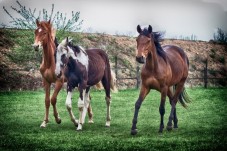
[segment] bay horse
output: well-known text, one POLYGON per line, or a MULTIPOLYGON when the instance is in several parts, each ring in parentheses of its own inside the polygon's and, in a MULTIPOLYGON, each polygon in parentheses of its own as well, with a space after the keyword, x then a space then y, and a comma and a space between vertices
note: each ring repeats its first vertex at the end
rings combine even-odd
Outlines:
POLYGON ((171 106, 171 110, 167 126, 167 130, 172 130, 172 120, 174 123, 174 128, 178 128, 178 121, 176 111, 176 105, 178 101, 184 106, 182 107, 187 107, 186 103, 190 102, 190 99, 185 91, 184 84, 187 78, 188 74, 189 65, 189 61, 187 56, 181 48, 172 45, 168 45, 161 47, 160 42, 161 38, 161 34, 157 32, 153 32, 151 25, 147 28, 141 29, 140 25, 137 26, 137 31, 140 35, 136 38, 137 44, 136 58, 137 62, 144 64, 141 71, 141 87, 139 96, 135 104, 134 116, 132 121, 131 134, 136 135, 138 131, 136 126, 139 110, 142 103, 145 98, 150 91, 150 89, 155 89, 161 93, 161 100, 159 108, 159 111, 161 119, 160 125, 159 132, 162 133, 164 128, 164 122, 163 120, 165 112, 165 104, 166 96, 168 96, 170 101, 171 106), (175 94, 171 90, 171 86, 174 86, 175 94))
MULTIPOLYGON (((66 106, 69 112, 71 119, 74 120, 74 115, 73 117, 71 102, 72 104, 72 90, 76 87, 78 87, 79 91, 78 107, 80 115, 77 130, 82 130, 82 125, 84 122, 87 110, 90 105, 90 87, 97 84, 100 80, 104 87, 106 95, 105 99, 106 99, 107 110, 106 121, 106 126, 109 127, 111 118, 110 115, 110 107, 111 99, 110 95, 111 77, 111 72, 109 60, 107 55, 104 50, 98 49, 89 49, 85 50, 81 47, 75 46, 66 38, 58 45, 56 55, 56 68, 55 72, 57 76, 62 75, 62 71, 65 73, 63 73, 67 80, 67 91, 66 106), (61 70, 61 66, 65 66, 65 69, 61 70)), ((91 118, 88 122, 93 122, 91 118)))
MULTIPOLYGON (((49 19, 49 21, 42 21, 36 20, 37 29, 35 31, 34 44, 32 45, 36 51, 41 50, 42 50, 42 62, 40 66, 40 72, 42 76, 44 89, 45 89, 45 112, 44 119, 41 125, 40 124, 41 129, 46 127, 48 122, 49 122, 49 113, 50 101, 52 105, 53 106, 53 110, 56 123, 60 124, 61 123, 61 119, 58 113, 56 105, 57 101, 57 96, 63 85, 66 80, 63 76, 57 77, 55 74, 56 63, 56 59, 55 55, 56 47, 58 44, 55 37, 55 30, 52 26, 52 25, 49 19), (50 100, 50 87, 52 83, 55 83, 55 86, 53 94, 50 100)), ((74 124, 77 125, 77 120, 73 120, 74 124)), ((91 110, 89 106, 89 113, 91 114, 93 113, 90 113, 91 110)))

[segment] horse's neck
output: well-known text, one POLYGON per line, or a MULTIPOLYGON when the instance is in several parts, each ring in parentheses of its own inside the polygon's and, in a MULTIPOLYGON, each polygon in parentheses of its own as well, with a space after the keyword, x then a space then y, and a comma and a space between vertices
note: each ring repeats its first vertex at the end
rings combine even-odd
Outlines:
POLYGON ((151 71, 156 71, 158 67, 158 57, 157 52, 155 46, 154 47, 150 49, 150 51, 146 60, 146 64, 145 67, 151 71))
POLYGON ((49 35, 48 40, 46 43, 43 43, 43 61, 45 68, 55 68, 55 62, 54 57, 55 45, 53 40, 49 35))

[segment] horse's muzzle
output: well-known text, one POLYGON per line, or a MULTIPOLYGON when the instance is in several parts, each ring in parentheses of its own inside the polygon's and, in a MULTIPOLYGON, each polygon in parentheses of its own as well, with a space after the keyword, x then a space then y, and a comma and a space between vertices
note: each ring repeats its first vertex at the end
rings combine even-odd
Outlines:
POLYGON ((32 44, 32 46, 36 52, 37 51, 39 50, 39 45, 32 44))
POLYGON ((142 56, 140 57, 136 57, 136 61, 142 64, 146 63, 145 62, 145 58, 142 56))

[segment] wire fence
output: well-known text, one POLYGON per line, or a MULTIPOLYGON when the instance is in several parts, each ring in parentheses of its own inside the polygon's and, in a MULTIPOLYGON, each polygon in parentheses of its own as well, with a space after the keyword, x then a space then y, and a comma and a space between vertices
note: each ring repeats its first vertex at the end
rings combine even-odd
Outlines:
MULTIPOLYGON (((205 87, 203 88, 212 87, 220 87, 227 86, 227 78, 226 76, 222 77, 212 77, 214 76, 208 73, 215 73, 220 71, 217 71, 208 69, 207 62, 205 62, 205 66, 203 70, 196 70, 193 72, 198 72, 199 77, 194 77, 191 75, 189 75, 186 81, 186 85, 190 87, 201 86, 205 87)), ((115 63, 114 68, 111 69, 114 71, 115 71, 117 82, 118 87, 133 88, 139 88, 141 83, 141 76, 140 78, 141 67, 137 65, 136 70, 134 69, 130 69, 126 67, 118 67, 118 59, 119 58, 115 57, 115 63), (123 72, 121 71, 128 73, 128 77, 122 76, 119 74, 123 72), (128 70, 128 72, 126 71, 124 70, 128 70)))
MULTIPOLYGON (((6 70, 1 70, 0 83, 0 89, 19 89, 34 90, 40 88, 42 88, 42 79, 41 75, 37 69, 37 71, 32 69, 28 70, 22 69, 4 69, 6 70), (1 76, 4 74, 7 73, 5 76, 1 76)), ((117 85, 118 89, 136 88, 137 90, 140 86, 141 82, 141 76, 140 78, 141 70, 141 66, 137 65, 134 69, 122 66, 122 64, 120 68, 118 65, 118 59, 119 58, 115 57, 115 62, 114 67, 111 68, 114 72, 116 76, 117 85)), ((187 77, 186 85, 187 87, 191 87, 202 86, 206 88, 209 87, 223 87, 227 86, 227 76, 220 77, 216 77, 209 73, 221 72, 208 69, 207 65, 206 65, 203 70, 195 70, 191 73, 197 72, 196 77, 190 74, 188 78, 187 77)))

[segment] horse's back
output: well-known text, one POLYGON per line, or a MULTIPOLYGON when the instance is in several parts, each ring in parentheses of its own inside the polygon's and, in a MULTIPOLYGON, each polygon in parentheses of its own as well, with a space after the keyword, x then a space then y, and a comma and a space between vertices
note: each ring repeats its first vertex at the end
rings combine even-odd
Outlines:
POLYGON ((89 61, 89 73, 88 75, 90 80, 88 82, 89 85, 93 85, 98 83, 103 77, 106 71, 107 72, 110 74, 110 66, 108 57, 106 53, 106 52, 101 49, 87 49, 86 51, 88 55, 89 61))
POLYGON ((86 51, 88 55, 89 61, 89 66, 99 67, 103 67, 105 66, 107 61, 108 61, 108 57, 106 53, 101 49, 87 49, 86 51))
POLYGON ((162 47, 165 52, 167 57, 168 62, 170 65, 172 71, 172 75, 173 79, 178 79, 187 78, 188 74, 189 63, 188 58, 185 52, 179 47, 172 45, 167 45, 162 47))
POLYGON ((185 52, 179 47, 172 45, 165 45, 164 47, 163 45, 163 50, 164 50, 169 61, 172 61, 169 63, 175 62, 175 64, 179 62, 180 61, 184 61, 182 62, 188 66, 189 64, 188 58, 185 52))

